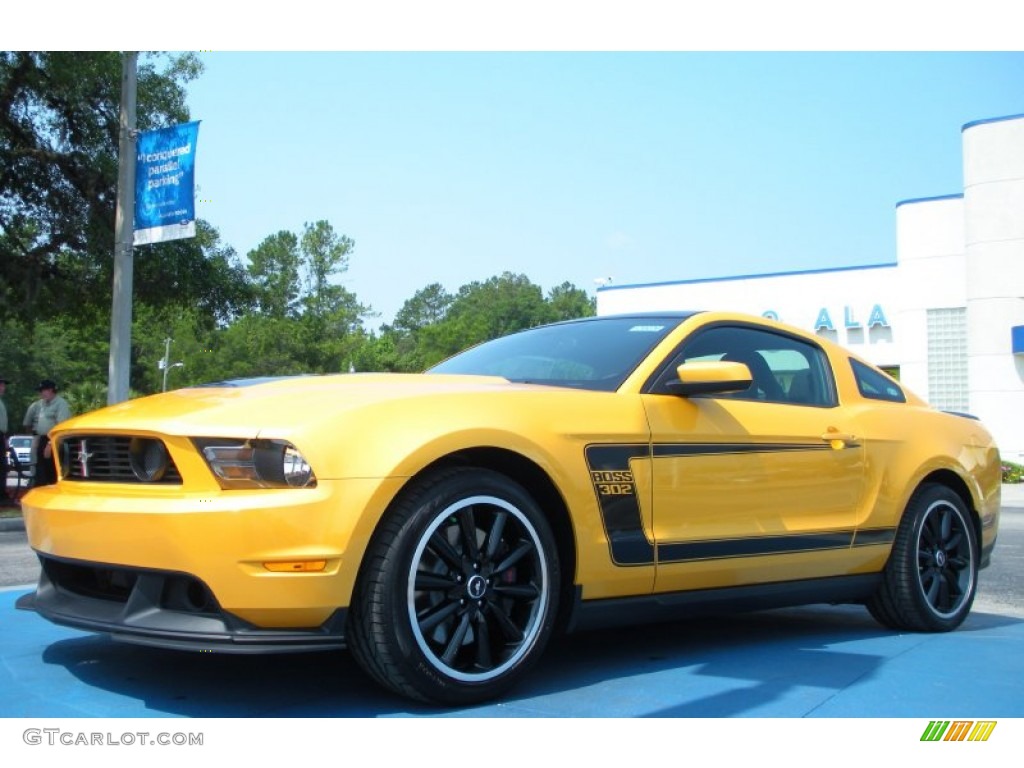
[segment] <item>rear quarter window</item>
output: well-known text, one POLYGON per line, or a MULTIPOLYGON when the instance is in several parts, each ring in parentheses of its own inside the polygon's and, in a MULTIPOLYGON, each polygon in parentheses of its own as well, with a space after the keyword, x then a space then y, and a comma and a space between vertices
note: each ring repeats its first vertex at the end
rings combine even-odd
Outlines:
POLYGON ((906 402, 906 397, 902 389, 895 381, 884 374, 858 361, 851 358, 850 362, 860 394, 865 398, 893 402, 906 402))

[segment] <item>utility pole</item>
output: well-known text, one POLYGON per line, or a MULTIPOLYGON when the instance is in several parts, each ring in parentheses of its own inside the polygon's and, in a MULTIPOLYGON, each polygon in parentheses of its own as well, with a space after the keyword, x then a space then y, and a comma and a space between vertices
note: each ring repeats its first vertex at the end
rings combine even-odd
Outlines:
POLYGON ((115 225, 113 292, 108 380, 108 406, 128 400, 129 386, 133 287, 133 249, 135 196, 136 134, 137 52, 124 52, 123 58, 122 82, 119 127, 119 167, 115 225))

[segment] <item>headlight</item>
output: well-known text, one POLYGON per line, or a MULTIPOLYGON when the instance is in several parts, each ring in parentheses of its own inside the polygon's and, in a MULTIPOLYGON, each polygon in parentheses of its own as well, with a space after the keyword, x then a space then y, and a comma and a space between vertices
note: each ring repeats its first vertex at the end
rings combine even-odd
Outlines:
POLYGON ((248 440, 208 438, 197 438, 193 441, 224 489, 263 488, 316 487, 316 478, 308 462, 296 448, 286 441, 274 440, 248 440))

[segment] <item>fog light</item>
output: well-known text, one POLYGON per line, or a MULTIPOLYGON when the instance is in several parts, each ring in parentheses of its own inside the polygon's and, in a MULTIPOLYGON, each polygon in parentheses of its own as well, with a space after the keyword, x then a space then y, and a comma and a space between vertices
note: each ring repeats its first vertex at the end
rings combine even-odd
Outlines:
POLYGON ((169 466, 169 457, 166 449, 162 442, 158 440, 142 438, 132 438, 129 448, 131 468, 138 479, 143 482, 157 482, 162 479, 169 466))

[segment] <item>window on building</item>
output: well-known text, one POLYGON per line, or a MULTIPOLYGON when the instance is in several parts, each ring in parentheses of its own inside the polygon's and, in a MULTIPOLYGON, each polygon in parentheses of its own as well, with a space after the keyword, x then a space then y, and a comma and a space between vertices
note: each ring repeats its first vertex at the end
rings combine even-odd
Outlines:
POLYGON ((966 307, 932 309, 927 311, 927 348, 928 400, 931 405, 942 410, 965 411, 969 410, 966 307))
POLYGON ((879 366, 881 370, 890 376, 897 381, 900 381, 901 377, 900 370, 900 366, 893 366, 879 366))

